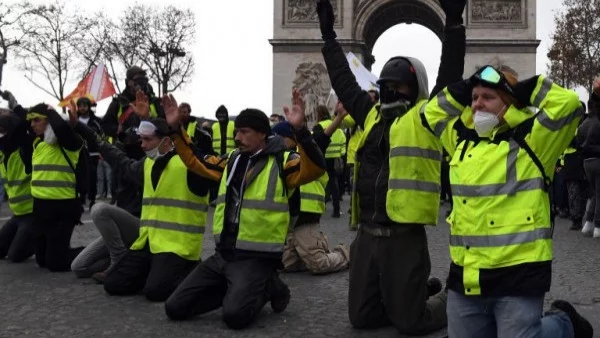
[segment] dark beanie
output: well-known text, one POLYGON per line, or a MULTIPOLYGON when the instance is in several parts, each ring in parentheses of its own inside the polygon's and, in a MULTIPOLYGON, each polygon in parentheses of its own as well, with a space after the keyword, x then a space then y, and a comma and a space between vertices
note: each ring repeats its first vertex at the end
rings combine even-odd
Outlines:
POLYGON ((235 119, 235 128, 250 128, 254 130, 269 135, 271 132, 271 130, 268 117, 265 113, 257 109, 248 108, 242 111, 235 119))
POLYGON ((294 135, 292 127, 287 121, 286 121, 276 124, 272 129, 272 133, 280 136, 289 138, 294 139, 294 135))

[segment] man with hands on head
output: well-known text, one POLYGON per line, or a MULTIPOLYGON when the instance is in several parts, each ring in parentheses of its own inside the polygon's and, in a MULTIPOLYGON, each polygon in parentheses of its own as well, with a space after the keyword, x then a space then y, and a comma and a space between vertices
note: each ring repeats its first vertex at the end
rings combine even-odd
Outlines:
POLYGON ((470 79, 448 85, 424 110, 424 118, 450 155, 450 182, 454 200, 452 212, 448 218, 450 225, 450 255, 452 260, 448 280, 448 329, 450 337, 561 337, 592 338, 593 330, 589 322, 579 314, 571 304, 562 300, 555 300, 543 319, 542 314, 545 293, 550 290, 552 271, 552 236, 554 223, 549 195, 555 164, 572 139, 583 112, 577 93, 561 87, 540 74, 518 83, 516 72, 506 65, 488 66, 481 67, 470 79), (527 106, 534 106, 540 110, 536 115, 527 106))
POLYGON ((31 187, 33 138, 28 135, 28 129, 26 117, 27 111, 19 105, 14 96, 8 91, 0 92, 2 98, 8 101, 9 109, 0 109, 0 158, 2 162, 0 166, 0 172, 8 199, 9 207, 13 215, 0 230, 0 259, 6 258, 13 263, 21 262, 33 255, 34 248, 33 215, 33 199, 31 195, 31 187))
POLYGON ((227 159, 214 156, 205 156, 195 150, 180 123, 176 101, 170 96, 163 99, 167 120, 175 132, 172 136, 177 152, 187 167, 200 175, 220 182, 213 222, 213 231, 217 252, 194 269, 165 303, 166 313, 171 320, 184 320, 222 307, 222 319, 229 328, 242 329, 251 324, 268 300, 275 314, 284 311, 290 299, 289 289, 279 278, 276 269, 281 268, 282 253, 290 221, 289 199, 296 188, 320 177, 325 171, 324 157, 306 127, 304 111, 295 105, 288 113, 287 118, 294 130, 294 137, 298 145, 298 152, 287 151, 283 138, 271 135, 268 116, 258 109, 244 109, 235 120, 237 149, 230 152, 227 159))
POLYGON ((351 248, 349 292, 349 315, 352 325, 357 328, 374 328, 392 324, 403 334, 426 334, 446 327, 446 292, 439 292, 442 284, 438 279, 427 280, 431 267, 424 224, 437 224, 440 193, 440 171, 442 146, 423 124, 419 112, 423 109, 429 98, 435 96, 444 86, 462 79, 465 49, 465 29, 462 25, 462 15, 466 0, 440 0, 446 17, 440 67, 434 91, 428 95, 427 75, 421 62, 411 57, 394 57, 384 65, 378 83, 380 87, 380 104, 374 101, 369 93, 361 89, 351 71, 333 28, 335 18, 330 0, 318 0, 317 9, 324 46, 322 51, 333 89, 358 126, 363 128, 364 134, 358 146, 355 168, 355 189, 352 200, 352 222, 361 224, 351 248))

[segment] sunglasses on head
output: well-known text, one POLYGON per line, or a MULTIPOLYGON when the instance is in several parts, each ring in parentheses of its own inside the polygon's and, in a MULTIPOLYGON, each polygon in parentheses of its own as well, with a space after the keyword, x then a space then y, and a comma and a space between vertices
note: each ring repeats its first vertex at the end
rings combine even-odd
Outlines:
POLYGON ((505 77, 504 74, 498 71, 493 67, 488 65, 481 68, 478 72, 474 74, 474 79, 479 81, 492 87, 499 88, 503 90, 512 95, 514 94, 512 86, 508 82, 505 77))

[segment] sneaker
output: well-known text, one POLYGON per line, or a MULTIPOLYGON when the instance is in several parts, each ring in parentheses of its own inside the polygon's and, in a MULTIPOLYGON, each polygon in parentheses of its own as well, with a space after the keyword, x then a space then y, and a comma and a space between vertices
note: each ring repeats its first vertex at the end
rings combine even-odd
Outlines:
POLYGON ((559 310, 567 314, 572 324, 574 331, 574 338, 593 338, 593 329, 589 321, 580 315, 576 310, 569 302, 562 300, 557 300, 552 303, 550 310, 559 310))
POLYGON ((581 230, 582 228, 582 221, 580 220, 573 220, 571 225, 569 229, 570 230, 581 230))
POLYGON ((593 238, 600 238, 600 228, 596 227, 597 228, 594 228, 593 234, 593 238))
POLYGON ((430 277, 427 282, 428 298, 439 293, 442 289, 443 285, 440 279, 435 277, 430 277))
POLYGON ((591 237, 595 228, 595 227, 593 222, 586 221, 581 231, 585 237, 591 237))
POLYGON ((289 288, 280 278, 277 272, 275 272, 272 279, 271 284, 271 291, 270 304, 272 309, 274 313, 280 313, 284 311, 289 303, 291 296, 289 288))
POLYGON ((333 214, 332 212, 332 218, 339 218, 341 217, 341 213, 339 212, 336 213, 335 211, 333 214))

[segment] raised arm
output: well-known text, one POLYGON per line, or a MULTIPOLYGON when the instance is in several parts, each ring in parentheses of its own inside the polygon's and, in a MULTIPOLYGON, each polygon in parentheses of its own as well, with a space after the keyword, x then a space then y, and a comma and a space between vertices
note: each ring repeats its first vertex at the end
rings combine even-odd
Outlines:
POLYGON ((340 100, 349 111, 354 120, 362 127, 367 115, 375 104, 372 100, 370 95, 359 86, 354 75, 351 70, 344 52, 339 44, 336 40, 337 35, 333 29, 335 19, 332 6, 329 0, 319 0, 317 3, 317 11, 324 44, 322 52, 332 86, 337 95, 340 100))
POLYGON ((465 28, 463 25, 462 15, 466 4, 466 0, 441 0, 440 4, 446 15, 446 19, 444 31, 444 36, 442 40, 442 51, 440 64, 435 86, 430 94, 431 99, 445 87, 451 84, 462 80, 464 69, 464 62, 466 47, 466 41, 465 28))

